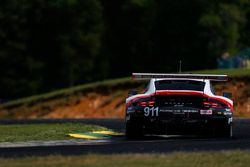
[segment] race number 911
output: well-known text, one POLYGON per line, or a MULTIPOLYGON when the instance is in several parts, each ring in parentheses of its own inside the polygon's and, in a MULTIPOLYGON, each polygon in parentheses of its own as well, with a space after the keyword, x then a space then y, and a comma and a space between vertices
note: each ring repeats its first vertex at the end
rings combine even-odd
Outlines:
POLYGON ((144 110, 144 115, 145 117, 152 116, 159 116, 159 107, 145 107, 144 110))

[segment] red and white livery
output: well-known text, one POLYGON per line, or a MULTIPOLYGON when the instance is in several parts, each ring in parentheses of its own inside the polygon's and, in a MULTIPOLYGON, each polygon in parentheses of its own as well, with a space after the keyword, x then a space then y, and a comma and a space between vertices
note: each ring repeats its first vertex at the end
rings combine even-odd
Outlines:
MULTIPOLYGON (((141 137, 146 134, 194 134, 212 135, 228 137, 232 137, 232 129, 233 101, 227 97, 215 95, 215 94, 210 81, 227 81, 228 79, 227 75, 195 74, 166 74, 144 73, 133 73, 131 78, 138 80, 149 80, 148 85, 143 93, 139 94, 135 92, 131 91, 128 98, 126 100, 126 114, 125 118, 126 126, 126 134, 127 138, 141 137)), ((224 93, 228 96, 231 93, 224 93)))

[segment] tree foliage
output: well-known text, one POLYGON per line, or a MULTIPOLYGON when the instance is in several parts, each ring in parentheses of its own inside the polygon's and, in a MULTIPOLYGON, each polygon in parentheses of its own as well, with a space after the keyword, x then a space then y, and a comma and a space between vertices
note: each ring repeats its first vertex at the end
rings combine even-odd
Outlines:
POLYGON ((245 13, 237 4, 219 3, 217 5, 208 9, 208 11, 201 16, 200 20, 200 24, 206 28, 206 35, 209 41, 207 46, 210 51, 212 51, 211 53, 216 55, 220 54, 223 50, 226 51, 230 51, 228 52, 235 53, 239 49, 241 33, 242 29, 242 25, 245 25, 246 18, 245 17, 245 13))
POLYGON ((0 81, 0 99, 7 100, 83 83, 103 79, 130 75, 133 71, 142 72, 172 72, 178 70, 178 61, 182 60, 184 70, 190 70, 215 67, 216 58, 226 51, 234 53, 250 45, 250 0, 217 1, 213 0, 209 1, 191 0, 187 1, 155 0, 52 0, 48 1, 40 0, 2 0, 0 7, 0 68, 1 72, 0 81))

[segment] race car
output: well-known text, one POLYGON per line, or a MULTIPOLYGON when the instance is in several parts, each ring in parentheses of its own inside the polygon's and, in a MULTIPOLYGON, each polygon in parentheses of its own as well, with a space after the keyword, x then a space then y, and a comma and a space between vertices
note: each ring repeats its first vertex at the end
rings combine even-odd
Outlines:
POLYGON ((158 135, 202 135, 226 137, 231 138, 233 135, 233 101, 227 97, 215 95, 213 88, 210 81, 228 81, 228 75, 196 74, 167 74, 145 73, 133 73, 132 78, 136 80, 150 80, 144 92, 138 95, 135 91, 130 91, 129 96, 126 100, 125 125, 125 134, 128 139, 139 138, 149 134, 158 135))

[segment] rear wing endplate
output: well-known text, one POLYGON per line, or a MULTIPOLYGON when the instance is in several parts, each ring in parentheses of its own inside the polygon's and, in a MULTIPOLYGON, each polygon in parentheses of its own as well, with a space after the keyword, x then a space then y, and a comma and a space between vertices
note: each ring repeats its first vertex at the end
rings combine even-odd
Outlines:
POLYGON ((201 79, 215 81, 228 81, 228 77, 227 75, 223 75, 205 74, 172 74, 154 73, 132 73, 132 79, 137 80, 148 80, 153 78, 155 79, 160 78, 164 79, 165 78, 175 78, 192 79, 201 79))

